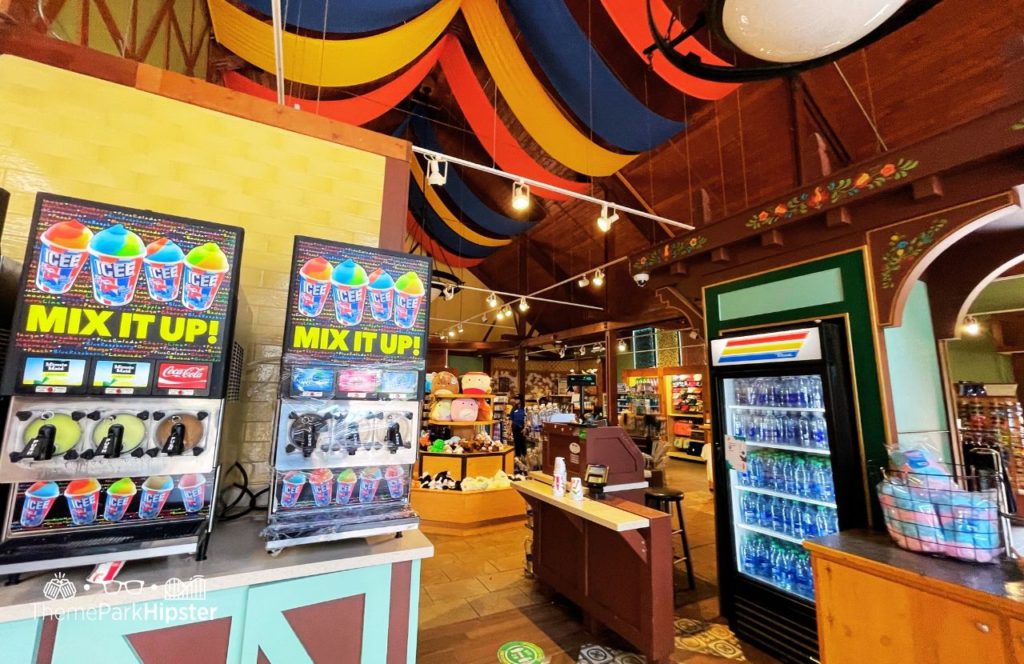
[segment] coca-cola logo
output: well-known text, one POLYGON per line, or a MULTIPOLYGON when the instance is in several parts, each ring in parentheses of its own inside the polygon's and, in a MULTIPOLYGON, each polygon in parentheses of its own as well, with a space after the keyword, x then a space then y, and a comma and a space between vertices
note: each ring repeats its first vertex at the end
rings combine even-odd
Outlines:
POLYGON ((203 364, 161 363, 158 372, 158 379, 157 386, 161 389, 206 389, 209 381, 210 365, 203 364))

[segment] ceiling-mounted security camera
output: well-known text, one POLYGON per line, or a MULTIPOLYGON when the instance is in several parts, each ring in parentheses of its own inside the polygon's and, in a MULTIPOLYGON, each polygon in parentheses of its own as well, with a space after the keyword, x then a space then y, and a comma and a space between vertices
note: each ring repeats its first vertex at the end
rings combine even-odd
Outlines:
POLYGON ((637 272, 632 275, 635 282, 641 288, 645 286, 649 281, 650 277, 649 273, 641 271, 643 272, 637 272))

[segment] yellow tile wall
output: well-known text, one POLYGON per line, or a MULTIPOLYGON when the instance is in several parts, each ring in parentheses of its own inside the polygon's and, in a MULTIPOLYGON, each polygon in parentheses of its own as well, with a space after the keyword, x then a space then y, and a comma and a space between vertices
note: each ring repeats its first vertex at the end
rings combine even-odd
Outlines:
POLYGON ((0 186, 12 194, 0 242, 0 254, 21 261, 37 191, 43 191, 237 226, 245 229, 240 278, 239 340, 246 346, 246 366, 239 420, 225 427, 224 461, 241 460, 256 485, 269 481, 269 455, 292 240, 298 234, 377 247, 379 236, 385 157, 220 113, 123 86, 11 56, 0 56, 0 186))

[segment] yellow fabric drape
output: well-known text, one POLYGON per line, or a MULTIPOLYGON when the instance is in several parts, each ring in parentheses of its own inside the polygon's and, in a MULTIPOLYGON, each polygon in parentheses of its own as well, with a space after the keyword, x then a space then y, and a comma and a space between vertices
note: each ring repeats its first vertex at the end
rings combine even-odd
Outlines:
POLYGON ((469 228, 456 217, 438 195, 433 186, 425 185, 425 176, 415 156, 410 156, 410 163, 411 172, 417 187, 423 191, 428 202, 433 210, 444 222, 450 228, 461 237, 478 245, 490 247, 500 247, 510 244, 511 238, 498 239, 482 235, 469 228))
MULTIPOLYGON (((460 5, 460 0, 441 0, 438 4, 407 23, 372 36, 341 40, 310 38, 287 32, 282 35, 284 75, 287 80, 328 87, 354 86, 379 79, 402 68, 423 53, 447 27, 460 5)), ((249 15, 226 0, 207 0, 217 41, 240 57, 266 71, 275 71, 272 26, 249 15)))
POLYGON ((519 121, 535 141, 552 157, 573 170, 587 175, 604 176, 614 173, 630 162, 636 156, 619 154, 602 148, 578 130, 562 113, 530 68, 523 56, 495 0, 462 0, 462 9, 477 47, 500 92, 519 121))

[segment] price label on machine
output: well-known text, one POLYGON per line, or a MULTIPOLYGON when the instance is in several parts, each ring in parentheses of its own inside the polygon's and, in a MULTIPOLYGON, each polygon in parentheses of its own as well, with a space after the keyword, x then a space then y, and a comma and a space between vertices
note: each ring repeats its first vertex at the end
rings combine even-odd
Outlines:
POLYGON ((725 440, 725 455, 726 461, 729 467, 740 472, 746 472, 747 468, 748 449, 745 441, 737 439, 730 435, 726 435, 725 440))

